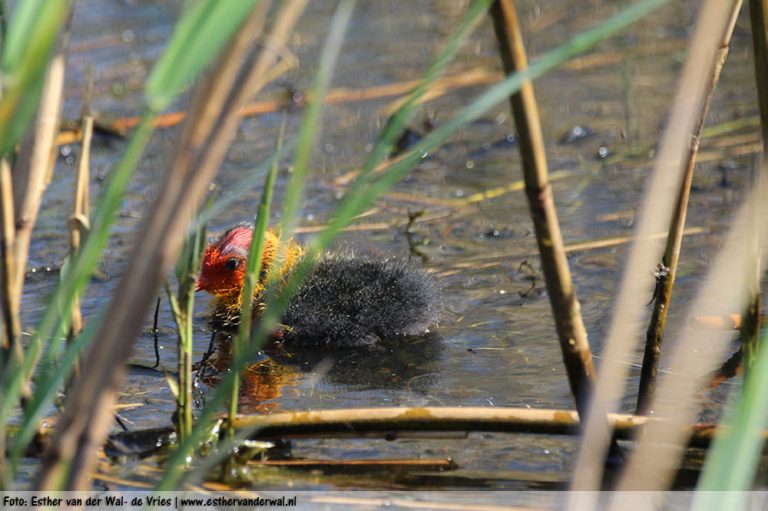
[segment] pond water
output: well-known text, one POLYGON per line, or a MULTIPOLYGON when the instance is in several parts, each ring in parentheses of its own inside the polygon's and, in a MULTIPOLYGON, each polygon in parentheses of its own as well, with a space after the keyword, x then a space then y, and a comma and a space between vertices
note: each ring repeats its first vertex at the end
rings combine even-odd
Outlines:
MULTIPOLYGON (((369 355, 330 355, 314 370, 285 366, 271 373, 269 385, 243 399, 244 411, 257 412, 380 406, 493 406, 573 409, 524 195, 512 190, 479 200, 475 194, 499 189, 523 178, 507 103, 500 106, 466 127, 374 205, 356 229, 343 234, 336 246, 408 259, 435 272, 443 283, 448 309, 435 337, 411 348, 369 355), (409 212, 423 215, 407 230, 409 212)), ((535 83, 562 230, 567 245, 630 235, 635 213, 672 98, 698 2, 675 2, 535 83)), ((471 434, 468 439, 346 440, 300 441, 294 445, 294 455, 321 458, 453 458, 459 469, 440 473, 382 473, 328 476, 308 471, 290 473, 296 488, 559 488, 569 480, 579 439, 536 435, 471 434)), ((704 138, 690 206, 689 224, 704 231, 685 239, 668 331, 671 343, 685 307, 721 242, 730 217, 748 187, 752 154, 759 150, 758 110, 753 82, 749 22, 744 11, 736 27, 731 50, 709 117, 709 125, 740 120, 744 127, 704 138)), ((67 72, 65 118, 79 117, 87 68, 93 66, 96 83, 92 106, 102 121, 139 115, 143 82, 171 33, 181 3, 77 0, 67 72)), ((413 0, 406 4, 393 0, 360 0, 355 10, 331 86, 359 89, 418 79, 460 18, 466 2, 450 0, 413 0)), ((337 179, 363 162, 396 96, 370 100, 333 103, 326 108, 320 142, 313 158, 302 216, 300 240, 310 239, 312 228, 326 223, 342 195, 337 179)), ((96 314, 112 294, 172 153, 177 130, 159 130, 145 154, 121 208, 121 216, 100 267, 82 304, 85 318, 96 314)), ((70 210, 77 146, 64 146, 46 196, 33 243, 23 304, 24 324, 34 326, 59 278, 45 268, 59 266, 68 249, 64 226, 70 210)), ((211 234, 253 217, 260 194, 260 179, 244 193, 234 185, 242 174, 260 164, 271 152, 283 114, 278 112, 245 119, 215 182, 220 198, 242 192, 241 198, 209 224, 211 234)), ((569 251, 569 260, 597 365, 624 263, 627 244, 569 251)), ((535 57, 618 10, 611 0, 522 2, 517 2, 530 56, 535 57)), ((132 369, 120 393, 120 403, 138 405, 119 412, 131 430, 169 425, 175 402, 162 373, 132 369)), ((301 65, 263 93, 261 99, 309 88, 335 2, 311 2, 291 42, 301 65)), ((451 76, 501 71, 491 24, 485 18, 446 73, 451 76)), ((429 117, 439 124, 468 103, 483 86, 455 88, 425 105, 413 128, 429 117)), ((99 138, 93 148, 91 193, 98 195, 103 177, 121 157, 126 144, 118 139, 99 138)), ((174 371, 176 328, 164 299, 159 318, 162 367, 174 371)), ((195 344, 198 359, 208 346, 209 297, 199 295, 196 305, 195 344)), ((143 366, 155 363, 149 312, 144 335, 137 341, 132 363, 143 366)), ((623 409, 632 411, 642 352, 638 343, 623 409)), ((703 415, 716 416, 725 392, 721 389, 706 396, 703 415)), ((288 140, 294 137, 303 111, 296 107, 288 110, 288 140)), ((287 173, 282 171, 274 202, 279 206, 287 173)), ((137 470, 136 465, 114 466, 117 474, 137 470)), ((279 487, 285 479, 263 476, 261 480, 279 487)))

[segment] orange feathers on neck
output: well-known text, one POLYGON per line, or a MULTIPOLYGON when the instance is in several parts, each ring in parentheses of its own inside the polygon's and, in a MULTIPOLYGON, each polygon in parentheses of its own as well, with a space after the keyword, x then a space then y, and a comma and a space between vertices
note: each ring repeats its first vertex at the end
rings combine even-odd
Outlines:
MULTIPOLYGON (((238 225, 225 232, 205 250, 202 267, 197 286, 197 290, 204 290, 233 305, 239 304, 241 292, 244 282, 247 258, 252 240, 252 228, 247 225, 238 225)), ((271 270, 279 257, 279 276, 283 276, 294 267, 303 253, 301 247, 291 239, 283 241, 272 231, 265 232, 264 248, 262 254, 261 274, 254 290, 254 296, 260 295, 264 289, 267 272, 271 270)))

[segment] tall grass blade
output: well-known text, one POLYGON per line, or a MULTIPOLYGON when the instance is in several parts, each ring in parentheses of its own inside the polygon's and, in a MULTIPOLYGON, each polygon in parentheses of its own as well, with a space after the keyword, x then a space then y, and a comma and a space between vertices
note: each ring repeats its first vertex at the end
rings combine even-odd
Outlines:
POLYGON ((763 430, 768 422, 768 404, 765 399, 765 390, 768 386, 768 329, 762 334, 755 363, 749 372, 741 392, 734 392, 729 401, 728 412, 722 423, 722 434, 716 437, 715 441, 709 452, 697 486, 697 491, 714 491, 705 498, 697 498, 694 502, 693 510, 701 511, 744 508, 744 492, 751 489, 765 442, 763 430))
POLYGON ((178 331, 177 347, 178 359, 177 426, 177 431, 180 439, 186 438, 190 433, 193 426, 193 416, 192 412, 193 402, 192 396, 193 370, 193 324, 195 285, 200 268, 205 239, 205 228, 201 227, 194 231, 186 237, 182 251, 176 267, 176 276, 178 284, 177 295, 171 291, 170 286, 166 285, 166 290, 178 331))
POLYGON ((37 107, 42 87, 43 79, 57 36, 67 17, 71 2, 64 0, 52 2, 44 0, 29 0, 17 3, 5 38, 2 57, 3 95, 0 101, 0 156, 4 158, 23 135, 37 107))
POLYGON ((320 131, 320 119, 323 109, 323 100, 329 88, 333 72, 343 39, 345 28, 350 18, 355 0, 342 0, 339 4, 329 30, 329 35, 322 52, 318 69, 312 89, 312 99, 305 112, 303 121, 300 128, 291 177, 287 188, 283 206, 283 218, 281 224, 284 233, 290 236, 300 208, 306 176, 312 151, 320 131))

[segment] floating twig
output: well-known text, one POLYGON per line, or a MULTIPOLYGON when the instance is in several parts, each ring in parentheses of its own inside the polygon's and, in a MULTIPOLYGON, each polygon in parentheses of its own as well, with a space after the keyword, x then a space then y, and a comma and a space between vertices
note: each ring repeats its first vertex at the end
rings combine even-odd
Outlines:
MULTIPOLYGON (((261 440, 311 438, 342 438, 379 437, 393 440, 414 432, 486 432, 564 435, 578 434, 580 426, 579 413, 575 410, 495 407, 432 407, 412 408, 392 407, 388 408, 363 408, 274 413, 269 415, 252 415, 235 417, 233 425, 237 430, 253 429, 252 438, 261 440)), ((616 432, 617 438, 630 439, 637 429, 652 421, 661 421, 665 419, 627 414, 610 413, 607 417, 608 423, 616 432)), ((707 446, 717 431, 712 424, 698 424, 690 428, 692 446, 707 446)))

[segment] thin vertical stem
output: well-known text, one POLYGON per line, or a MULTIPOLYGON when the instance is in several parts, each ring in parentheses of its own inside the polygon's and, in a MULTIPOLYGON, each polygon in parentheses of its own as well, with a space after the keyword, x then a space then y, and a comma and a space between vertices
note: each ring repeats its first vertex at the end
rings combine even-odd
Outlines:
MULTIPOLYGON (((65 57, 63 48, 50 62, 42 92, 41 103, 34 129, 29 138, 22 146, 19 159, 14 168, 14 198, 16 229, 14 248, 15 256, 15 294, 19 298, 22 293, 25 270, 32 233, 40 207, 43 194, 50 178, 55 161, 56 148, 55 137, 58 130, 63 93, 65 70, 65 57)), ((63 41, 67 41, 66 32, 63 41)))
MULTIPOLYGON (((750 17, 752 33, 754 69, 760 113, 762 144, 762 163, 756 166, 755 179, 765 179, 764 171, 766 159, 768 155, 768 60, 768 5, 768 0, 750 0, 750 17)), ((743 357, 742 362, 747 370, 756 359, 757 342, 761 324, 760 315, 761 302, 760 295, 760 276, 758 272, 755 276, 750 292, 751 298, 744 313, 741 329, 743 357)), ((755 245, 750 249, 759 250, 755 245)))
MULTIPOLYGON (((549 297, 571 390, 580 416, 584 417, 595 380, 595 370, 577 298, 574 291, 548 175, 546 157, 537 106, 532 84, 529 80, 523 84, 518 92, 509 97, 518 134, 527 198, 535 230, 549 297)), ((505 70, 508 75, 526 70, 528 66, 522 37, 513 0, 497 0, 490 8, 505 70)))
MULTIPOLYGON (((239 360, 246 342, 250 339, 252 319, 253 296, 262 271, 263 260, 262 255, 265 245, 265 236, 269 223, 272 198, 279 166, 277 157, 271 165, 264 184, 261 200, 255 218, 252 241, 249 250, 245 281, 241 296, 240 322, 237 335, 233 343, 233 360, 239 360)), ((240 385, 240 374, 243 369, 239 366, 234 366, 231 370, 237 373, 233 385, 229 409, 228 434, 233 437, 235 433, 233 422, 238 410, 240 385)), ((276 143, 276 154, 281 151, 285 132, 286 116, 283 117, 276 143)))
MULTIPOLYGON (((79 250, 82 241, 87 234, 90 226, 89 215, 89 198, 90 154, 93 129, 93 118, 90 111, 90 100, 93 83, 93 70, 89 67, 81 117, 82 135, 81 151, 79 157, 74 197, 73 212, 69 220, 70 248, 70 257, 74 258, 79 250)), ((78 296, 75 296, 71 311, 72 317, 68 338, 69 342, 83 330, 83 320, 78 296)), ((72 374, 77 375, 80 369, 76 365, 72 374)))
POLYGON ((13 248, 15 237, 11 171, 7 162, 4 158, 0 163, 0 288, 0 304, 3 329, 0 335, 2 342, 2 357, 0 361, 3 367, 13 360, 20 362, 23 357, 20 345, 17 341, 20 329, 19 325, 18 302, 15 298, 15 260, 13 248))
MULTIPOLYGON (((15 286, 13 280, 15 276, 13 244, 14 234, 13 207, 12 188, 10 167, 5 159, 0 159, 0 327, 0 348, 0 374, 13 364, 20 364, 23 359, 21 344, 17 342, 19 331, 18 301, 13 299, 15 286)), ((0 432, 0 490, 7 488, 7 482, 10 478, 5 461, 6 449, 6 429, 0 432)))
POLYGON ((193 425, 192 405, 193 359, 193 320, 195 287, 196 277, 199 270, 205 235, 203 229, 198 229, 185 240, 182 252, 182 257, 177 270, 178 286, 178 298, 169 292, 169 298, 178 327, 178 386, 177 407, 178 425, 177 429, 180 441, 184 441, 191 433, 193 425))
POLYGON ((655 385, 663 339, 663 334, 672 294, 681 249, 693 174, 700 142, 699 140, 722 68, 727 58, 732 31, 741 6, 741 1, 733 2, 733 7, 729 29, 724 33, 718 53, 708 78, 708 87, 701 105, 699 115, 693 130, 685 170, 683 174, 676 204, 672 216, 664 254, 657 270, 657 282, 654 294, 654 308, 646 335, 646 342, 640 379, 636 409, 637 414, 647 414, 655 392, 655 385))

